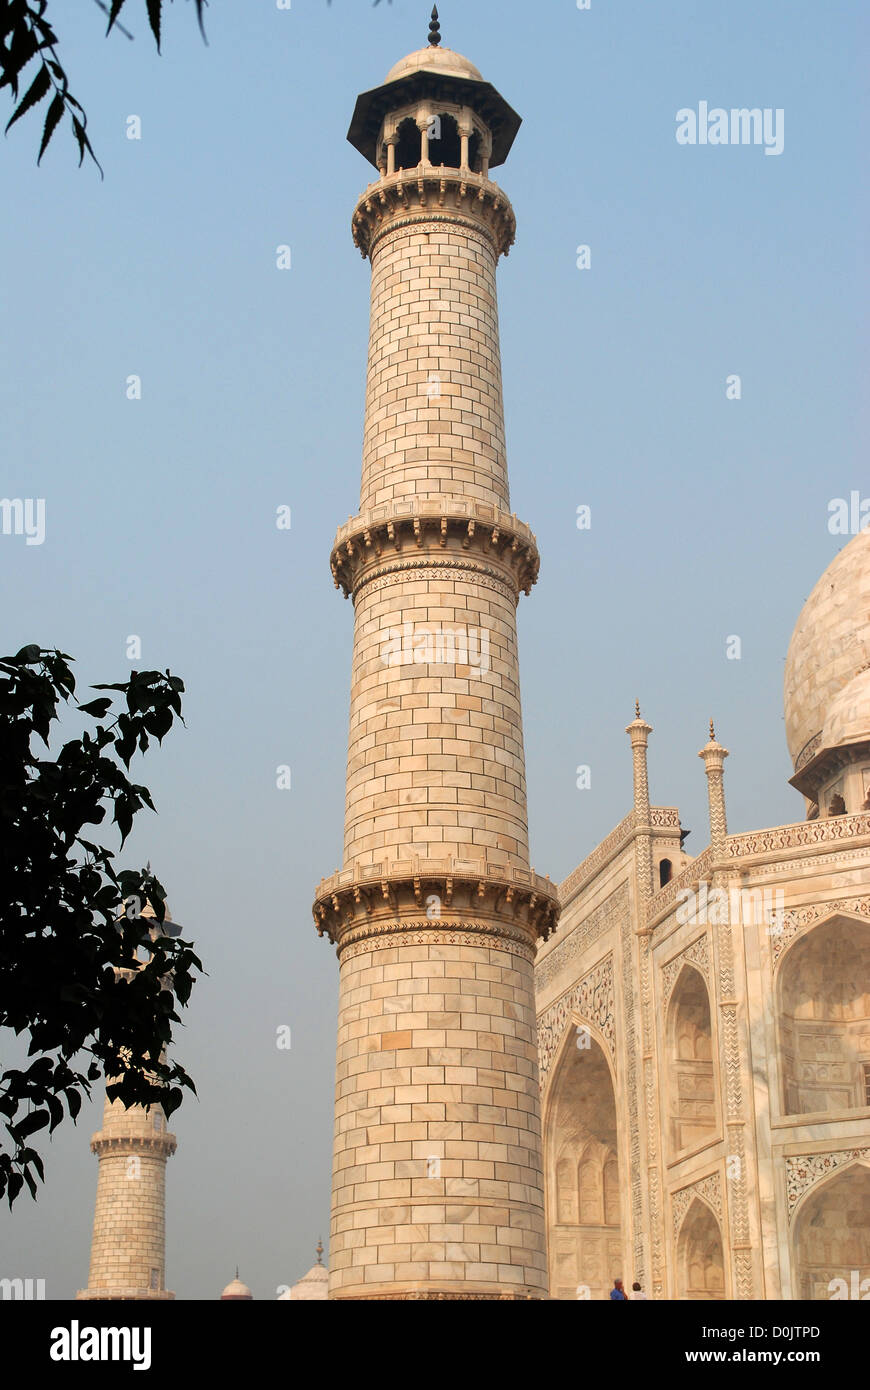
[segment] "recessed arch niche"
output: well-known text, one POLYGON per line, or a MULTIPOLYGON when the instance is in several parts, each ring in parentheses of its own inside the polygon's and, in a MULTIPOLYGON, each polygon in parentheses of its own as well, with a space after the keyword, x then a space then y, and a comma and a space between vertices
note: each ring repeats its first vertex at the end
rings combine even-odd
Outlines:
POLYGON ((780 964, 777 990, 779 1043, 782 1072, 782 1101, 785 1115, 839 1112, 867 1107, 870 1075, 870 925, 851 917, 837 916, 812 928, 789 947, 780 964))
POLYGON ((719 1221, 711 1208, 699 1198, 694 1197, 688 1209, 679 1231, 677 1243, 677 1295, 679 1299, 695 1301, 724 1300, 726 1296, 723 1245, 719 1221))
POLYGON ((571 1027, 549 1090, 544 1122, 544 1142, 551 1297, 562 1300, 607 1298, 615 1277, 630 1278, 623 1266, 625 1257, 616 1102, 613 1078, 606 1052, 586 1026, 571 1027))
POLYGON ((870 1297, 870 1165, 856 1163, 840 1169, 810 1190, 799 1207, 794 1221, 793 1246, 795 1281, 794 1297, 803 1300, 829 1300, 836 1296, 847 1299, 870 1297))
POLYGON ((669 1145, 672 1157, 684 1152, 698 1149, 716 1138, 718 1129, 714 1072, 712 1023, 708 988, 704 977, 691 963, 685 962, 672 991, 666 1022, 666 1052, 668 1064, 669 1145))

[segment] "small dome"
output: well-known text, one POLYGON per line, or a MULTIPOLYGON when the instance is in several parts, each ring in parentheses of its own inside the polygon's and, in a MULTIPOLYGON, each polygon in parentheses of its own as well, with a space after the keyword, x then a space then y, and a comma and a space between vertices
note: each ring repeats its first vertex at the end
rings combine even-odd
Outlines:
POLYGON ((328 1298, 328 1270, 324 1265, 318 1262, 295 1284, 279 1298, 297 1301, 324 1300, 328 1298))
POLYGON ((834 699, 828 709, 822 739, 822 748, 833 748, 870 739, 870 667, 862 671, 850 681, 834 699))
POLYGON ((298 1282, 279 1296, 279 1301, 288 1300, 324 1300, 328 1298, 328 1270, 322 1263, 323 1248, 322 1241, 318 1240, 316 1248, 317 1262, 298 1282))
POLYGON ((794 763, 810 740, 822 731, 833 702, 870 659, 870 529, 856 534, 833 560, 813 589, 799 617, 792 636, 785 665, 784 692, 786 735, 791 756, 794 763))
POLYGON ((225 1287, 220 1297, 221 1301, 253 1300, 253 1296, 249 1287, 240 1280, 237 1273, 235 1278, 225 1287))
POLYGON ((452 50, 438 46, 429 46, 413 52, 402 59, 391 68, 385 80, 386 83, 396 81, 413 73, 423 71, 441 75, 470 79, 476 81, 483 81, 481 73, 466 57, 452 50))

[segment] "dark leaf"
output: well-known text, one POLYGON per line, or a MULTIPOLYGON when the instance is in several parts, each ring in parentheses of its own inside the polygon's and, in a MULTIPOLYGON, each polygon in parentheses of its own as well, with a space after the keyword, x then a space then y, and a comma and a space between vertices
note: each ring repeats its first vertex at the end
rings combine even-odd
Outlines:
POLYGON ((39 164, 50 140, 64 112, 64 101, 61 93, 56 93, 48 108, 37 163, 39 164))
MULTIPOLYGON (((6 126, 7 133, 16 121, 46 96, 51 87, 51 81, 50 74, 46 65, 42 64, 39 71, 6 126)), ((31 658, 35 660, 39 658, 31 658)))

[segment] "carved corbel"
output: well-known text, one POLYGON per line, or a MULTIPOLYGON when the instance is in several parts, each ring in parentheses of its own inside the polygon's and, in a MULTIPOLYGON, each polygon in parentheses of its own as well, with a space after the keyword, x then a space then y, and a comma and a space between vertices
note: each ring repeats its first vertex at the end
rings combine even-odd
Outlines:
POLYGON ((442 516, 440 523, 440 545, 443 549, 446 545, 448 529, 448 520, 446 516, 442 516))

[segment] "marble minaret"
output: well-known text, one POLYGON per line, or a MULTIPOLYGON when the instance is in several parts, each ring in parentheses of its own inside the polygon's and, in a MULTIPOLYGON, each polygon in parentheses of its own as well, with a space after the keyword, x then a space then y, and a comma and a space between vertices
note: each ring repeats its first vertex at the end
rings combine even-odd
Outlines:
POLYGON ((379 171, 352 214, 353 240, 371 265, 371 314, 360 510, 338 532, 331 559, 334 581, 353 601, 355 612, 343 867, 317 888, 314 920, 336 947, 340 971, 330 1282, 330 1298, 453 1299, 544 1298, 547 1290, 533 965, 537 941, 551 932, 559 915, 555 886, 530 869, 516 628, 517 599, 535 583, 539 564, 534 534, 510 510, 504 434, 495 268, 514 240, 514 210, 489 170, 505 160, 521 120, 467 59, 442 47, 435 11, 428 46, 397 63, 381 86, 359 97, 348 139, 379 171))
MULTIPOLYGON (((124 1106, 122 1102, 105 1097, 102 1129, 92 1136, 91 1147, 99 1162, 88 1287, 75 1295, 81 1300, 171 1300, 176 1296, 165 1289, 165 1173, 167 1160, 176 1150, 176 1136, 168 1131, 162 1107, 124 1106)), ((149 904, 142 912, 143 919, 155 917, 149 904)))

